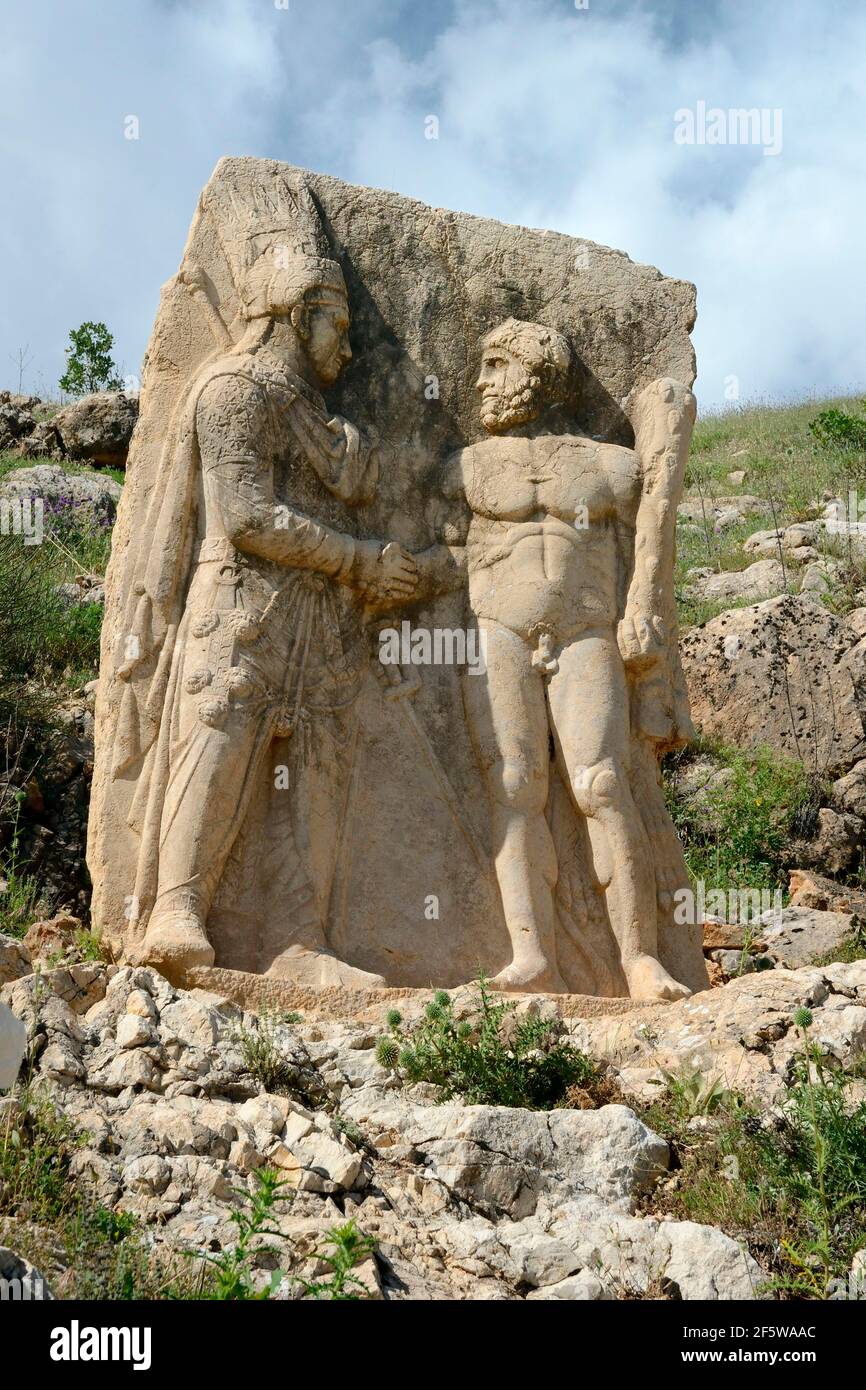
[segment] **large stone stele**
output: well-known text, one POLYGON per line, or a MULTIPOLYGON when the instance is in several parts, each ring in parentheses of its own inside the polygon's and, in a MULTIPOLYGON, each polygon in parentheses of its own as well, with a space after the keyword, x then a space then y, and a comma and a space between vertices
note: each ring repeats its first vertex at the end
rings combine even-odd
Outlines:
MULTIPOLYGON (((575 429, 605 443, 634 448, 633 406, 643 389, 665 377, 690 387, 696 370, 689 334, 695 318, 694 287, 583 239, 479 219, 265 160, 222 159, 200 199, 179 273, 164 287, 151 341, 108 579, 88 860, 95 885, 94 916, 118 947, 132 948, 143 930, 135 871, 145 807, 135 803, 137 769, 131 765, 118 774, 111 758, 117 716, 110 676, 122 660, 127 590, 146 571, 148 505, 165 485, 165 436, 187 386, 207 363, 233 347, 244 333, 237 248, 243 239, 279 237, 276 189, 309 187, 332 258, 340 263, 348 290, 353 359, 327 396, 327 408, 378 445, 381 469, 374 500, 351 509, 333 504, 328 520, 359 537, 389 538, 418 553, 442 538, 441 469, 453 451, 484 438, 476 391, 481 336, 511 317, 564 334, 573 354, 564 409, 575 429)), ((415 700, 385 700, 371 665, 359 699, 360 728, 337 827, 320 819, 319 837, 336 839, 336 865, 325 896, 328 942, 339 958, 400 986, 455 985, 508 964, 511 950, 491 862, 489 807, 464 717, 459 671, 452 665, 424 666, 415 700)), ((273 779, 270 768, 238 837, 208 928, 217 966, 260 973, 293 938, 293 900, 279 837, 304 839, 282 809, 271 814, 273 779)), ((627 992, 613 938, 587 864, 587 833, 554 769, 548 814, 559 852, 560 968, 569 990, 613 996, 627 992)), ((683 983, 699 989, 707 980, 695 934, 669 924, 660 928, 661 961, 683 983)), ((414 627, 453 629, 465 622, 462 592, 455 591, 410 612, 414 627)), ((313 804, 303 787, 312 754, 293 804, 313 804)))

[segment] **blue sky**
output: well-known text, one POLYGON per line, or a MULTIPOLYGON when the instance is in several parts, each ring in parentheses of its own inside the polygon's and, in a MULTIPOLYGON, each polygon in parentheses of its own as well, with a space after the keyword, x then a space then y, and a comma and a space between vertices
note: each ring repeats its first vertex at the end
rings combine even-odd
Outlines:
POLYGON ((741 400, 866 389, 864 222, 866 206, 866 5, 851 0, 591 0, 583 10, 572 0, 109 0, 0 0, 0 385, 16 386, 18 349, 30 349, 24 389, 51 392, 61 371, 68 330, 87 318, 109 323, 124 372, 137 373, 163 282, 175 271, 200 189, 221 154, 267 155, 460 210, 580 234, 698 284, 698 394, 704 410, 721 404, 737 388, 741 400), (675 112, 701 104, 709 108, 781 111, 781 150, 773 156, 757 144, 677 143, 675 112), (425 139, 425 118, 438 117, 439 139, 425 139), (139 139, 124 138, 126 117, 138 117, 139 139))

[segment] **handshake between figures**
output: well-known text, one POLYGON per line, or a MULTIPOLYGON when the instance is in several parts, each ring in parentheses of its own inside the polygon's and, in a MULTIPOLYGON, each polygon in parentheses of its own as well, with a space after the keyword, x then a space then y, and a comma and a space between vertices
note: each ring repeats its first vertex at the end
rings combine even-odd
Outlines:
POLYGON ((441 587, 436 581, 437 561, 445 547, 435 546, 414 556, 398 542, 356 541, 356 550, 349 581, 357 593, 372 607, 417 602, 432 596, 441 587))

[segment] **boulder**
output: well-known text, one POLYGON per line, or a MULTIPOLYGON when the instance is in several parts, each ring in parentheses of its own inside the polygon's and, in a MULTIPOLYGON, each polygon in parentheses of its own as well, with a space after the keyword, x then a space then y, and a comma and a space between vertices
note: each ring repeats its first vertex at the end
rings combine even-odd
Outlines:
POLYGON ((541 1223, 549 1234, 573 1250, 583 1271, 590 1271, 613 1296, 630 1297, 652 1296, 658 1287, 670 1297, 685 1300, 753 1300, 761 1295, 764 1279, 756 1262, 738 1242, 718 1229, 693 1222, 639 1218, 608 1208, 590 1196, 562 1203, 542 1214, 541 1223))
POLYGON ((33 968, 30 954, 24 943, 16 938, 0 935, 0 986, 32 973, 33 968))
POLYGON ((790 856, 795 863, 825 871, 832 876, 846 873, 859 863, 861 847, 866 837, 866 822, 859 816, 825 807, 819 809, 814 830, 809 840, 797 840, 791 845, 790 856))
POLYGON ((75 607, 90 604, 104 605, 105 596, 104 577, 96 575, 83 574, 77 576, 74 580, 58 585, 56 591, 67 607, 75 607))
POLYGON ((833 802, 838 810, 866 819, 866 759, 860 759, 845 775, 834 782, 831 792, 833 802))
POLYGON ((64 407, 53 417, 51 424, 60 439, 63 451, 72 459, 86 459, 98 464, 123 469, 125 465, 132 433, 138 418, 138 398, 121 391, 105 391, 88 395, 64 407))
POLYGON ((64 453, 61 439, 52 420, 37 421, 32 430, 17 441, 13 452, 23 458, 42 458, 61 459, 64 453))
POLYGON ((48 463, 19 468, 9 471, 0 481, 0 498, 42 499, 44 504, 45 525, 50 526, 52 518, 59 520, 78 518, 109 524, 113 522, 122 489, 118 483, 109 477, 66 472, 58 463, 48 463))
POLYGON ((557 1110, 547 1113, 493 1106, 415 1106, 405 1101, 362 1091, 344 1101, 343 1110, 370 1132, 392 1131, 422 1155, 426 1172, 456 1196, 481 1211, 506 1213, 518 1219, 535 1211, 542 1194, 556 1194, 563 1199, 588 1192, 627 1210, 640 1194, 650 1189, 669 1162, 668 1145, 623 1105, 608 1105, 596 1110, 557 1110))
POLYGON ((866 891, 838 883, 813 871, 802 868, 791 869, 789 881, 789 907, 805 907, 841 913, 854 913, 866 918, 866 891))
POLYGON ((805 907, 790 906, 775 914, 764 914, 760 930, 766 954, 779 964, 792 969, 797 969, 831 957, 853 938, 859 919, 850 913, 830 911, 819 911, 805 907))
POLYGON ((781 562, 776 559, 765 559, 758 561, 741 571, 728 571, 704 573, 688 586, 689 592, 707 600, 760 599, 778 593, 785 588, 786 576, 781 562))
POLYGON ((785 595, 746 608, 724 612, 700 628, 691 629, 681 638, 681 651, 694 721, 705 735, 742 747, 767 746, 822 773, 841 775, 866 754, 866 731, 863 720, 866 705, 862 658, 847 626, 813 597, 785 595))
POLYGON ((0 394, 0 450, 7 450, 33 431, 37 422, 32 410, 39 402, 38 398, 18 395, 3 390, 0 394))
POLYGON ((799 522, 783 528, 759 531, 754 533, 743 542, 742 548, 745 553, 769 557, 779 557, 781 551, 787 557, 802 561, 817 558, 819 552, 814 548, 822 534, 822 527, 820 522, 799 522))
POLYGON ((39 920, 30 926, 24 938, 24 945, 33 961, 49 961, 54 957, 60 957, 73 947, 76 933, 82 930, 82 922, 76 917, 66 913, 60 913, 49 919, 39 920))

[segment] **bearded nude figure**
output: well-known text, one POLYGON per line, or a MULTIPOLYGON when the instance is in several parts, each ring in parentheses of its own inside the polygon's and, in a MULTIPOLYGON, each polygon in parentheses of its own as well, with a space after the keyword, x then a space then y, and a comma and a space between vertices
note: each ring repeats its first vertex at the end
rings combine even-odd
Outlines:
POLYGON ((643 414, 665 438, 657 496, 650 496, 636 452, 570 431, 560 412, 571 355, 567 341, 551 329, 510 319, 484 338, 477 390, 487 439, 459 451, 446 465, 446 496, 465 499, 472 514, 460 563, 468 570, 469 603, 486 647, 486 675, 466 677, 462 685, 469 728, 491 801, 496 875, 513 950, 512 962, 493 981, 500 989, 561 991, 566 988, 557 966, 554 897, 558 862, 544 810, 548 799, 551 749, 589 834, 594 875, 604 896, 631 998, 675 1001, 691 992, 667 972, 658 960, 655 868, 646 829, 630 786, 630 683, 651 680, 665 650, 664 546, 671 522, 665 508, 687 449, 689 429, 669 432, 671 421, 694 417, 691 392, 671 380, 656 382, 643 393, 643 414))

